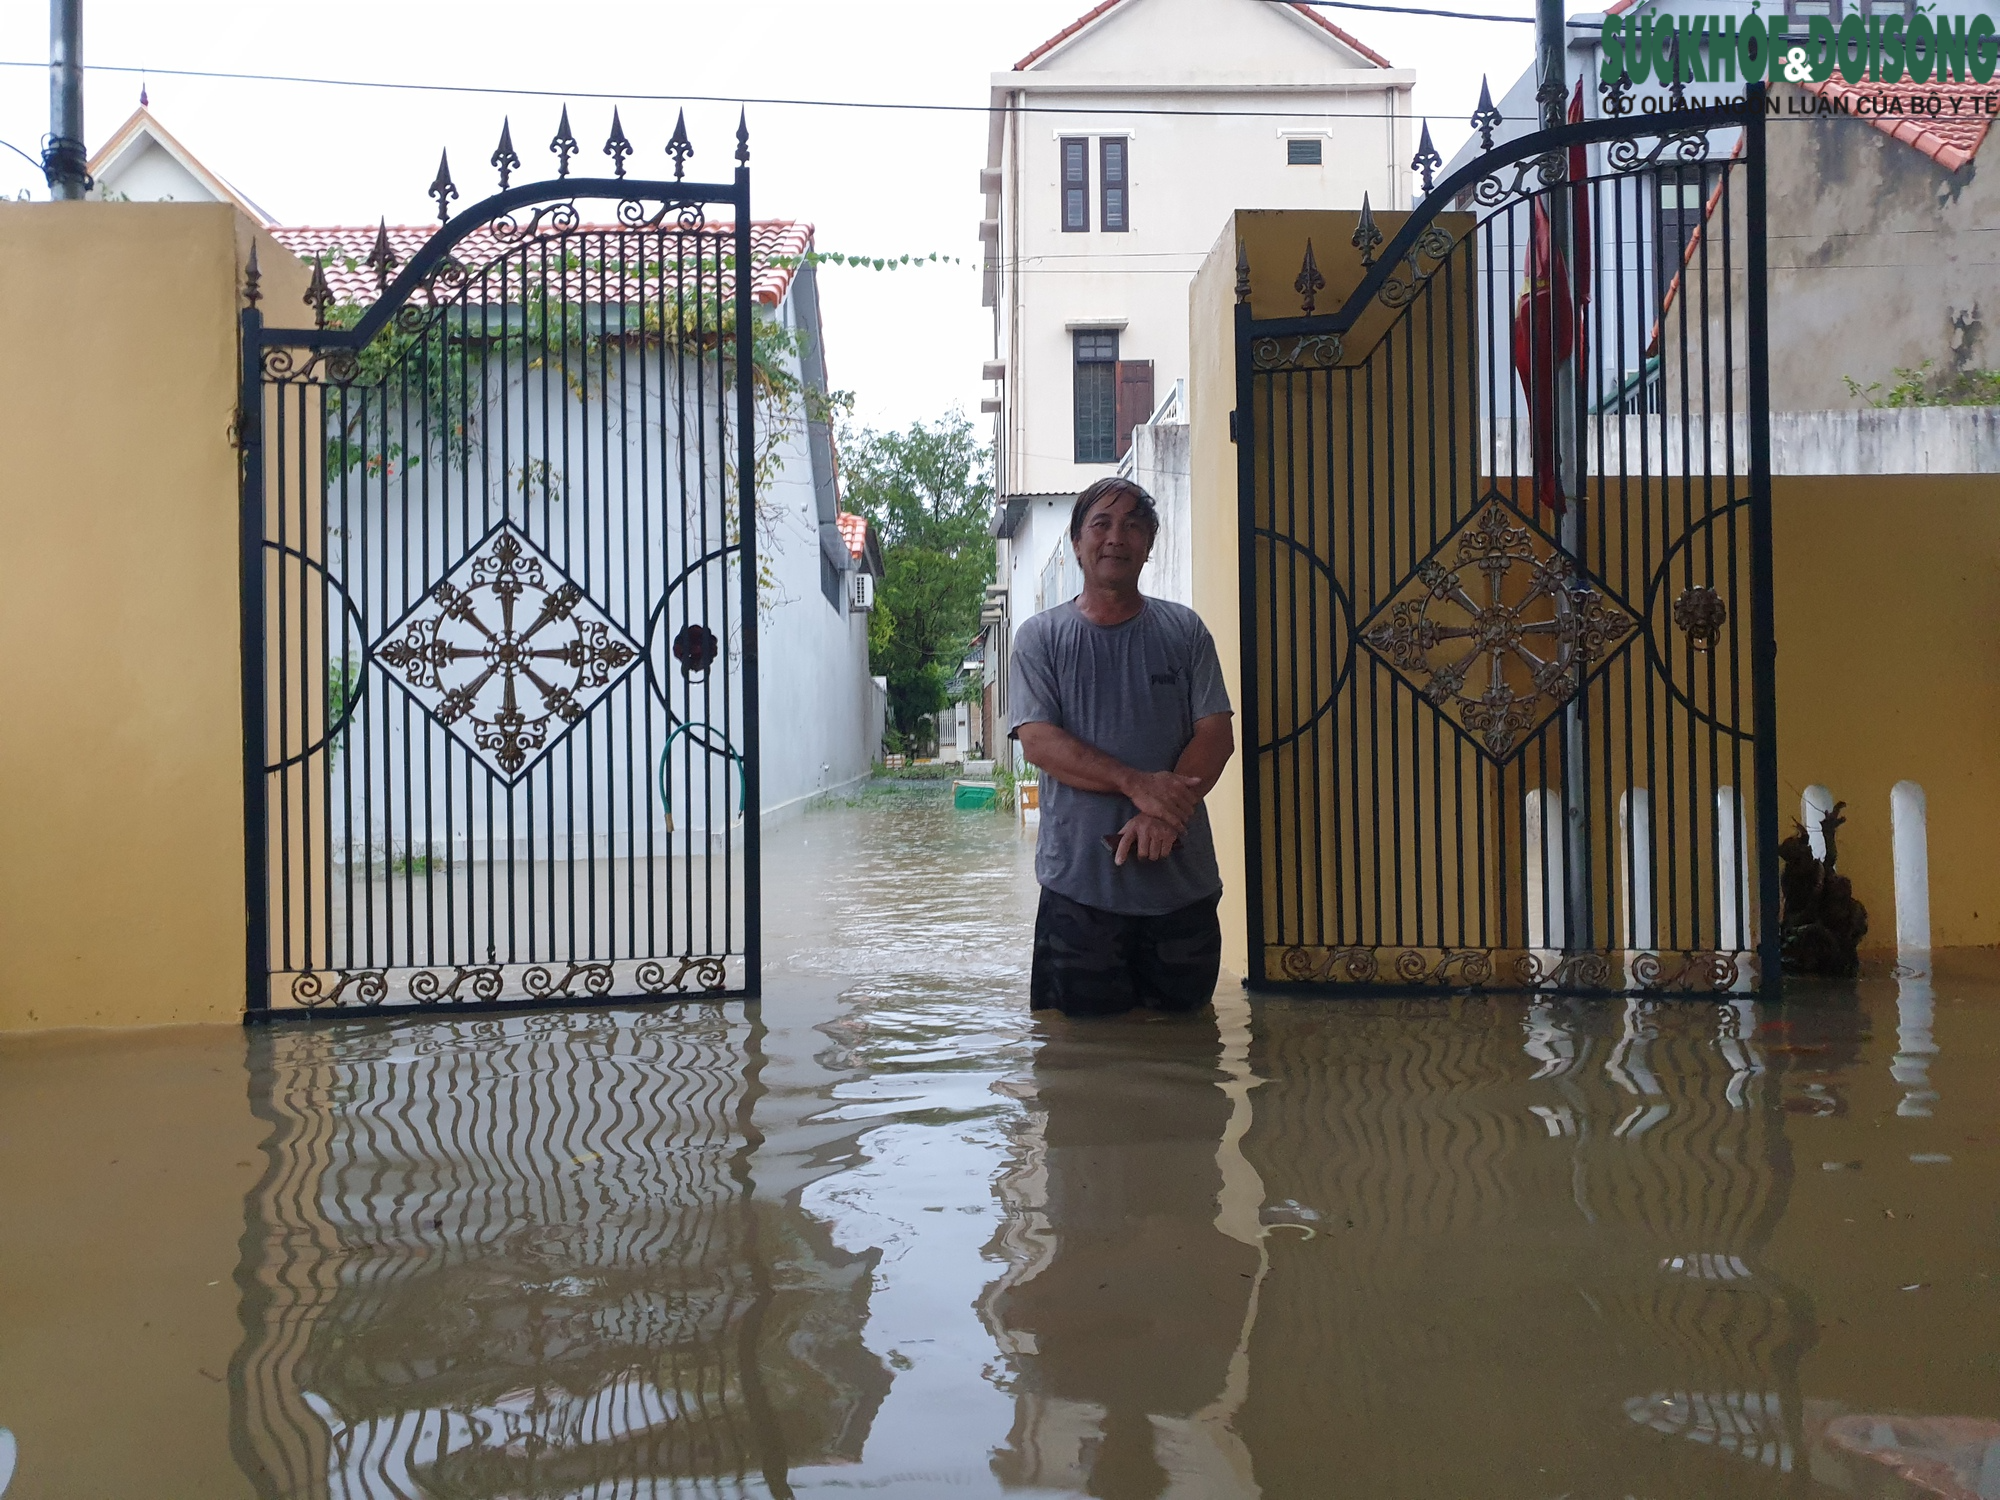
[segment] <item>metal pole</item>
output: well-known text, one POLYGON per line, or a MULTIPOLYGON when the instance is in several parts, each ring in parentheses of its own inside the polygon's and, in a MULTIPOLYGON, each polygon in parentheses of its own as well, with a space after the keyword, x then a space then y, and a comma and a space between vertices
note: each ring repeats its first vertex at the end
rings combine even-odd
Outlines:
POLYGON ((758 634, 758 545, 755 485, 756 449, 753 382, 753 286, 754 274, 747 121, 739 118, 734 185, 734 332, 739 546, 738 561, 741 607, 741 655, 744 752, 740 767, 744 801, 744 990, 747 999, 761 998, 762 954, 760 664, 758 634))
POLYGON ((240 445, 239 566, 245 909, 245 1013, 248 1018, 262 1017, 270 1010, 269 841, 267 802, 267 714, 265 560, 266 504, 262 420, 264 401, 262 369, 264 319, 255 304, 258 293, 254 245, 245 282, 250 304, 239 313, 240 375, 237 433, 240 445))
POLYGON ((1782 986, 1779 869, 1776 853, 1779 837, 1779 776, 1776 719, 1774 563, 1771 500, 1768 342, 1766 109, 1767 87, 1760 82, 1747 88, 1746 151, 1747 304, 1752 623, 1751 634, 1758 923, 1759 996, 1776 999, 1782 986))
MULTIPOLYGON (((1578 690, 1563 711, 1563 804, 1565 839, 1564 948, 1572 952, 1594 948, 1588 813, 1588 748, 1581 692, 1582 661, 1578 659, 1578 690)), ((1582 563, 1583 535, 1581 508, 1584 475, 1577 448, 1578 426, 1575 418, 1576 370, 1574 358, 1554 366, 1555 481, 1566 502, 1558 536, 1565 550, 1582 563)), ((1569 91, 1566 73, 1566 19, 1563 0, 1537 0, 1537 104, 1540 129, 1553 130, 1564 125, 1569 91)), ((1546 203, 1550 222, 1552 254, 1570 279, 1575 270, 1570 190, 1566 185, 1549 194, 1546 203)), ((1571 286, 1569 316, 1574 319, 1578 288, 1571 286)))
POLYGON ((43 153, 43 169, 54 200, 81 200, 88 186, 87 155, 83 141, 82 50, 82 0, 51 0, 50 65, 50 134, 43 153))

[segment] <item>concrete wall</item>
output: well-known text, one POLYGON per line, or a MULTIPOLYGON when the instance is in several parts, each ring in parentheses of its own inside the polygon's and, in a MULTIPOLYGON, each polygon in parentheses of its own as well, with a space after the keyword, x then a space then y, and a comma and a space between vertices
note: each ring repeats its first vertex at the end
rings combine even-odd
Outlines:
MULTIPOLYGON (((772 584, 759 626, 762 801, 766 819, 797 808, 815 795, 866 776, 880 747, 880 731, 871 727, 875 693, 869 671, 866 613, 851 610, 846 603, 847 575, 843 572, 838 605, 829 602, 820 585, 824 498, 817 483, 803 411, 798 412, 783 442, 776 474, 764 489, 764 515, 777 521, 760 540, 760 552, 772 584)), ((794 297, 788 297, 777 314, 797 331, 805 318, 818 319, 794 297)))
MULTIPOLYGON (((1831 116, 1799 121, 1780 116, 1769 128, 1770 361, 1774 410, 1807 410, 1863 406, 1845 382, 1894 384, 1894 371, 1932 361, 1934 372, 2000 367, 2000 336, 1989 326, 2000 313, 2000 262, 1990 241, 2000 220, 2000 177, 1991 168, 1979 173, 1977 161, 1954 173, 1863 119, 1831 116)), ((1781 108, 1803 97, 1795 85, 1772 88, 1781 108)))
POLYGON ((237 395, 236 315, 241 266, 256 234, 268 306, 297 306, 308 273, 232 208, 218 204, 0 204, 0 440, 9 480, 0 490, 0 548, 10 580, 1 592, 0 769, 0 1029, 236 1019, 242 1011, 244 934, 236 455, 230 435, 237 395))
POLYGON ((1141 585, 1146 593, 1191 606, 1193 581, 1193 545, 1188 425, 1182 420, 1134 427, 1132 477, 1153 497, 1160 520, 1160 531, 1141 585))
MULTIPOLYGON (((1195 277, 1190 293, 1188 393, 1190 528, 1196 539, 1191 566, 1192 601, 1215 640, 1231 702, 1241 705, 1242 683, 1236 449, 1230 435, 1230 415, 1236 404, 1233 308, 1236 250, 1239 238, 1266 269, 1275 268, 1281 240, 1268 228, 1262 233, 1248 214, 1231 215, 1195 277)), ((1242 763, 1254 749, 1239 716, 1236 759, 1207 798, 1213 838, 1224 884, 1220 913, 1223 936, 1223 968, 1238 977, 1249 973, 1247 928, 1245 830, 1242 763)))

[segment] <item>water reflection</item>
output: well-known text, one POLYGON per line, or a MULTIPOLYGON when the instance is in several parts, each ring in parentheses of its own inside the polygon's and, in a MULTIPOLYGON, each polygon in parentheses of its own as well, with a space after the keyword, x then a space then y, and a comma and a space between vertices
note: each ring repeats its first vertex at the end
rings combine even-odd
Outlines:
POLYGON ((1247 1089, 1225 1069, 1223 1040, 1214 1017, 1078 1023, 1053 1017, 1043 1021, 1033 1067, 1034 1094, 1019 1156, 1003 1185, 1015 1227, 1015 1262, 985 1298, 984 1310, 1013 1367, 1015 1421, 992 1466, 1004 1485, 1113 1496, 1235 1494, 1251 1482, 1249 1456, 1230 1424, 1243 1395, 1245 1346, 1261 1275, 1256 1184, 1227 1173, 1221 1160, 1234 1114, 1247 1110, 1247 1089))
POLYGON ((268 1496, 384 1497, 681 1493, 685 1480, 761 1481, 785 1495, 789 1468, 858 1459, 891 1374, 861 1343, 876 1255, 839 1250, 816 1219, 755 1192, 756 1105, 764 1062, 761 1025, 706 1006, 638 1013, 515 1016, 396 1029, 358 1025, 260 1033, 252 1039, 257 1111, 273 1126, 243 1239, 244 1344, 233 1369, 235 1450, 259 1492, 268 1496))
POLYGON ((1798 1365, 1814 1328, 1810 1306, 1762 1258, 1793 1181, 1777 1082, 1754 1036, 1754 1008, 1633 1003, 1622 1008, 1468 1001, 1340 1012, 1284 1003, 1264 1007, 1253 1060, 1263 1085, 1245 1150, 1270 1195, 1315 1208, 1326 1232, 1271 1240, 1243 1428, 1265 1493, 1326 1492, 1325 1465, 1338 1455, 1341 1494, 1606 1494, 1643 1472, 1665 1493, 1752 1493, 1781 1488, 1800 1451, 1798 1365), (1285 1435, 1318 1425, 1324 1437, 1304 1446, 1285 1435))
POLYGON ((1904 1090, 1895 1112, 1904 1118, 1929 1118, 1939 1097, 1930 1081, 1930 1065, 1939 1051, 1933 1039, 1934 999, 1929 953, 1904 955, 1896 970, 1897 996, 1897 1051, 1891 1062, 1891 1077, 1904 1090))
POLYGON ((1015 1420, 992 1465, 1005 1486, 1108 1496, 1790 1493, 1805 1452, 1799 1367, 1816 1329, 1811 1301, 1770 1266, 1766 1250, 1794 1185, 1781 1084, 1789 1058, 1771 1053, 1751 1006, 1464 1003, 1223 1005, 1218 1021, 1045 1026, 1038 1039, 1025 1127, 999 1186, 1008 1221, 993 1250, 1005 1265, 981 1305, 1005 1357, 1015 1420))
MULTIPOLYGON (((1990 1350, 1992 1105, 1962 1086, 1928 1119, 1896 1119, 1903 1092, 1934 1088, 1927 988, 1804 987, 1786 1004, 1223 1001, 1211 1017, 1081 1024, 1028 1019, 1022 941, 1033 897, 1010 824, 923 810, 859 808, 802 819, 789 835, 778 995, 757 1020, 732 1007, 289 1030, 252 1037, 255 1103, 270 1132, 242 1243, 243 1345, 232 1372, 235 1457, 264 1496, 360 1497, 850 1493, 1153 1496, 1753 1496, 1803 1493, 1837 1462, 1857 1486, 1916 1455, 1976 1470, 1981 1432, 1915 1414, 1962 1412, 1990 1424, 2000 1369, 1990 1350)), ((1959 1009, 1945 990, 1946 1061, 2000 1057, 1999 1008, 1959 1009)))

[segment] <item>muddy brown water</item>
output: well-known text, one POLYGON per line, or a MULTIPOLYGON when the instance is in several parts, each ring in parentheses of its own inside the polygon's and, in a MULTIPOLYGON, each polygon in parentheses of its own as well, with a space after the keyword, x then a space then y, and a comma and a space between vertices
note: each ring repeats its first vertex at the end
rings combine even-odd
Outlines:
POLYGON ((0 1043, 0 1457, 8 1497, 459 1497, 1013 1493, 1110 1497, 2000 1495, 2000 969, 1945 963, 1938 975, 1797 988, 1784 1005, 1246 1000, 1234 989, 1198 1021, 1031 1022, 1024 1003, 1031 850, 1008 820, 880 791, 773 831, 769 997, 759 1009, 715 1006, 10 1039, 0 1043))

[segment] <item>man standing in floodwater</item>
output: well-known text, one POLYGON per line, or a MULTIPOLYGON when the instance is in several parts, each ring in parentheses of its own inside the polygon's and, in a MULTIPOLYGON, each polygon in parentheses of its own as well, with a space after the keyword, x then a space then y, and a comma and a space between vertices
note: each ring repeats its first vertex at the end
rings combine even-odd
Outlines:
POLYGON ((1195 1011, 1211 1001, 1219 970, 1221 939, 1217 910, 1222 886, 1203 800, 1234 753, 1232 714, 1212 636, 1197 614, 1182 605, 1142 596, 1137 583, 1157 537, 1158 519, 1151 497, 1129 479, 1107 478, 1090 485, 1076 499, 1069 530, 1084 582, 1081 596, 1025 621, 1013 647, 1010 733, 1045 775, 1035 872, 1042 889, 1034 936, 1031 1006, 1076 1015, 1107 1015, 1144 1007, 1167 1011, 1195 1011))

